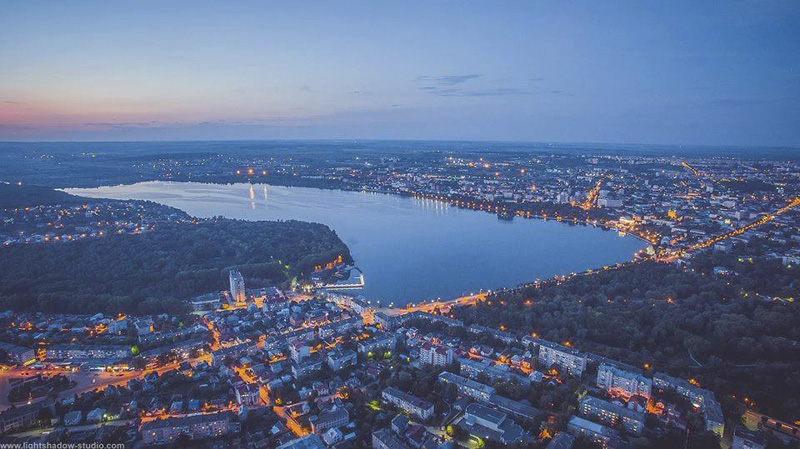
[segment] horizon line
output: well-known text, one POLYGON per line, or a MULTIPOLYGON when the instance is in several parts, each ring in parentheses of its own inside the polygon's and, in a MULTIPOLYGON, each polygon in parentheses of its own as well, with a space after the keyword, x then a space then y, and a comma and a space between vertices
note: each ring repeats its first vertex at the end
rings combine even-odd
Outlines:
POLYGON ((4 140, 0 139, 0 145, 5 144, 105 144, 142 143, 198 143, 202 142, 217 143, 270 142, 385 142, 419 142, 508 144, 573 145, 631 146, 694 148, 741 149, 776 149, 800 151, 800 146, 778 145, 709 144, 687 143, 660 143, 626 142, 567 141, 506 140, 460 139, 362 138, 260 138, 256 139, 172 139, 138 140, 4 140))

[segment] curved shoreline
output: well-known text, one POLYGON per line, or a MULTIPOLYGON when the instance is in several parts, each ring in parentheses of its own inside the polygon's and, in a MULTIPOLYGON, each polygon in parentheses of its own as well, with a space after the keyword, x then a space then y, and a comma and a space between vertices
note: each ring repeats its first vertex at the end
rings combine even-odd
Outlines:
MULTIPOLYGON (((548 233, 540 234, 525 225, 519 224, 508 232, 516 233, 518 237, 527 239, 522 249, 518 249, 513 244, 510 250, 512 255, 507 260, 511 269, 499 268, 494 264, 494 268, 509 272, 494 278, 497 283, 492 282, 492 278, 483 279, 472 269, 457 268, 459 264, 449 269, 461 270, 453 273, 461 273, 460 277, 473 280, 460 286, 459 276, 455 275, 443 279, 443 283, 438 288, 425 292, 423 288, 411 289, 404 293, 393 288, 386 290, 378 286, 385 284, 391 286, 394 281, 388 280, 386 267, 380 270, 382 280, 380 284, 372 283, 374 292, 362 292, 372 299, 379 300, 386 305, 392 302, 402 307, 405 302, 418 303, 423 299, 427 302, 443 298, 457 298, 472 292, 491 290, 512 289, 529 284, 537 279, 546 279, 571 275, 576 272, 591 271, 635 259, 632 254, 641 251, 648 242, 633 233, 626 233, 637 238, 636 244, 629 242, 621 247, 622 252, 615 250, 615 246, 608 246, 608 257, 592 257, 587 260, 579 255, 584 247, 591 247, 596 240, 601 244, 613 245, 611 234, 598 240, 588 231, 554 231, 555 235, 574 236, 566 238, 573 243, 548 244, 548 233), (576 258, 564 257, 562 261, 557 258, 549 260, 550 251, 561 251, 562 247, 567 250, 565 256, 575 252, 576 258), (542 235, 541 247, 538 240, 528 240, 531 236, 535 239, 542 235), (526 258, 531 261, 520 264, 521 258, 526 258), (622 248, 630 248, 631 254, 622 248)), ((168 204, 198 216, 215 215, 219 213, 209 204, 209 208, 203 209, 202 201, 196 206, 190 205, 198 195, 207 195, 211 201, 218 197, 235 197, 235 203, 247 204, 247 187, 254 187, 260 189, 259 185, 250 183, 218 183, 170 181, 146 181, 141 183, 125 184, 95 188, 77 188, 63 189, 69 193, 90 198, 114 198, 146 200, 168 204), (241 195, 231 191, 241 187, 246 192, 241 195), (141 193, 136 194, 137 184, 141 186, 141 193), (168 193, 171 187, 175 188, 174 194, 168 193), (161 199, 149 197, 164 195, 161 199), (105 188, 108 192, 96 191, 105 188)), ((291 208, 282 210, 284 203, 271 201, 277 207, 273 212, 269 212, 269 207, 263 212, 251 212, 247 210, 236 211, 236 206, 228 207, 223 215, 249 220, 269 220, 293 218, 304 221, 315 221, 327 224, 335 229, 339 228, 346 235, 350 235, 350 248, 354 245, 353 237, 357 238, 364 229, 362 224, 344 224, 342 220, 348 220, 346 210, 326 221, 317 210, 308 214, 294 212, 291 208)), ((407 204, 419 203, 426 199, 421 196, 413 196, 407 193, 372 189, 351 190, 337 189, 324 189, 316 187, 286 186, 276 186, 281 188, 280 193, 276 190, 277 199, 289 193, 289 205, 295 200, 307 201, 315 195, 314 191, 328 191, 344 195, 353 193, 370 194, 363 197, 367 207, 374 202, 377 207, 386 207, 388 199, 411 201, 407 204), (387 200, 367 199, 373 195, 385 196, 387 200), (299 187, 296 194, 291 194, 292 187, 299 187)), ((610 231, 615 229, 590 221, 566 219, 556 220, 552 215, 522 214, 513 215, 538 220, 542 223, 579 224, 605 231, 610 231)), ((501 221, 502 217, 497 220, 488 220, 484 218, 472 219, 467 222, 467 232, 463 237, 470 239, 482 234, 482 229, 497 233, 499 228, 490 227, 484 228, 487 223, 501 221)), ((480 245, 508 245, 513 237, 505 236, 487 243, 481 243, 466 251, 473 253, 487 251, 481 254, 491 255, 504 248, 500 246, 495 249, 488 247, 484 248, 480 245)), ((456 204, 457 200, 447 201, 435 197, 436 202, 449 206, 456 206, 448 216, 461 210, 479 211, 481 207, 466 207, 456 204)), ((362 252, 367 251, 365 257, 369 256, 369 265, 381 264, 374 250, 365 250, 361 241, 362 252)), ((458 243, 452 239, 445 239, 450 243, 444 243, 444 254, 449 254, 458 243)), ((449 224, 432 228, 434 235, 443 236, 442 232, 449 224)), ((325 201, 343 200, 338 195, 320 200, 325 201)), ((356 201, 350 211, 361 210, 362 205, 356 201)), ((499 204, 488 211, 494 215, 495 207, 500 210, 499 204)), ((438 268, 431 273, 443 275, 438 268)), ((482 211, 487 212, 488 205, 484 203, 482 211)), ((433 277, 426 282, 436 282, 437 277, 433 277)), ((402 263, 415 263, 413 258, 402 263)), ((403 206, 404 210, 408 207, 419 208, 416 206, 403 206)), ((378 273, 374 267, 369 272, 378 273)), ((261 184, 261 186, 274 186, 271 184, 261 184)), ((353 290, 352 293, 359 294, 359 290, 353 290)), ((426 263, 434 259, 426 258, 426 263)), ((374 239, 373 233, 367 232, 374 239)), ((501 228, 499 232, 506 234, 501 228)), ((378 245, 386 246, 385 242, 378 245)), ((415 269, 407 270, 413 273, 415 269)), ((415 276, 421 272, 417 270, 415 276)))

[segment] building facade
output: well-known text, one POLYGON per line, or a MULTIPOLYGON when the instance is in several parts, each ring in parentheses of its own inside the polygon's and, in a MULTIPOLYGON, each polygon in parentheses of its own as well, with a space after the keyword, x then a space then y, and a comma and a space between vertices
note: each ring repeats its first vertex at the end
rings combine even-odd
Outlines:
POLYGON ((453 361, 453 351, 450 347, 432 345, 431 343, 425 343, 420 350, 420 361, 423 363, 435 366, 443 366, 450 365, 453 361))
POLYGON ((495 388, 467 378, 445 371, 440 374, 438 378, 440 382, 455 385, 459 393, 464 396, 470 397, 477 400, 484 401, 488 401, 496 392, 495 388))
POLYGON ((583 416, 596 420, 613 427, 620 425, 627 432, 636 435, 640 435, 644 428, 644 414, 591 396, 586 396, 581 401, 579 405, 579 410, 583 416))
POLYGON ((538 363, 545 369, 555 365, 562 369, 566 370, 571 375, 579 378, 586 369, 587 359, 586 355, 574 349, 568 348, 564 346, 544 341, 540 341, 539 346, 538 363))
POLYGON ((389 387, 383 390, 382 395, 383 400, 423 420, 428 418, 433 415, 434 409, 434 405, 427 401, 418 398, 414 396, 391 387, 389 387))
POLYGON ((233 420, 233 414, 228 411, 215 413, 163 419, 145 422, 140 428, 143 444, 166 444, 174 441, 180 434, 184 434, 194 441, 206 438, 213 438, 239 432, 241 424, 233 420))
POLYGON ((597 382, 597 386, 614 396, 620 396, 627 399, 635 395, 642 396, 649 399, 651 396, 652 380, 638 374, 622 370, 612 365, 603 364, 598 367, 597 382))
POLYGON ((235 270, 230 270, 229 275, 231 302, 246 302, 246 293, 244 280, 242 275, 239 271, 234 269, 235 270))

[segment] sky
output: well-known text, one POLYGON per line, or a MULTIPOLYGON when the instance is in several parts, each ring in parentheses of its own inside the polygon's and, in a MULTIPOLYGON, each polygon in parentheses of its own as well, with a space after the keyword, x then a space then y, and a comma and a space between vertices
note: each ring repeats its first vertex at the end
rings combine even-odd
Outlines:
POLYGON ((51 2, 29 0, 4 4, 0 20, 0 141, 300 139, 414 139, 637 143, 800 147, 800 2, 795 0, 709 1, 504 1, 414 1, 151 1, 51 2))

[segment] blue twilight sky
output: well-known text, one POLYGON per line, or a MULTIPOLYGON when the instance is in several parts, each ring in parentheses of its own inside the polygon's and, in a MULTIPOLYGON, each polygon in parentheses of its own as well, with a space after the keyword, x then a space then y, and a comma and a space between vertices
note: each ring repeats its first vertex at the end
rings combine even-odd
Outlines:
POLYGON ((289 2, 149 1, 50 2, 29 0, 4 3, 0 17, 0 140, 129 140, 299 138, 369 138, 658 143, 800 146, 800 2, 795 0, 707 1, 501 1, 293 1, 289 2))

